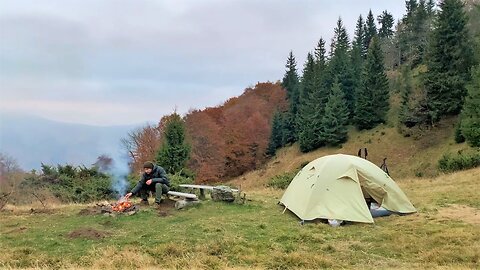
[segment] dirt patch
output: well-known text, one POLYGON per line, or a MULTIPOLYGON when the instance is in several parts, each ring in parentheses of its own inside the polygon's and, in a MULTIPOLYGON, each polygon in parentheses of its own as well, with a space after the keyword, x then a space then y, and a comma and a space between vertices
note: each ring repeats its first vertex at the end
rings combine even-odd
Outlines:
POLYGON ((36 208, 38 209, 31 208, 30 211, 31 214, 53 214, 58 211, 57 210, 49 208, 36 208))
POLYGON ((172 215, 174 210, 175 210, 175 203, 176 201, 169 199, 165 199, 162 203, 156 206, 157 208, 158 214, 160 217, 164 217, 172 215))
POLYGON ((22 226, 23 227, 16 228, 7 232, 8 234, 15 233, 22 233, 26 232, 27 228, 22 226))
POLYGON ((445 208, 441 208, 438 213, 439 217, 443 218, 444 219, 459 220, 467 223, 480 225, 480 210, 475 208, 470 207, 465 205, 460 205, 454 204, 445 208))
POLYGON ((83 238, 95 240, 104 238, 105 237, 110 235, 110 233, 109 232, 101 231, 90 228, 81 228, 83 229, 78 229, 71 232, 67 234, 67 237, 71 239, 83 238))

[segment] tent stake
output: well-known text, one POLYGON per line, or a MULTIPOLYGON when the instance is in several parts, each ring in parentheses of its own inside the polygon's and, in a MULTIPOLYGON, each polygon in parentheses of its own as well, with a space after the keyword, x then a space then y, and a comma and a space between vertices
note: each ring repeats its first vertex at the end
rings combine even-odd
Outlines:
POLYGON ((286 205, 282 213, 283 214, 284 214, 287 208, 286 205))

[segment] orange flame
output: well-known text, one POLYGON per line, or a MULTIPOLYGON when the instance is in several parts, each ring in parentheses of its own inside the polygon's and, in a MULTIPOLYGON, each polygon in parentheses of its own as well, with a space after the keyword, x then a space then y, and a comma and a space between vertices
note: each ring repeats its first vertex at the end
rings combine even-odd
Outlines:
POLYGON ((121 201, 123 202, 119 202, 112 206, 112 210, 117 212, 121 212, 125 211, 125 210, 130 208, 133 204, 129 201, 121 201))

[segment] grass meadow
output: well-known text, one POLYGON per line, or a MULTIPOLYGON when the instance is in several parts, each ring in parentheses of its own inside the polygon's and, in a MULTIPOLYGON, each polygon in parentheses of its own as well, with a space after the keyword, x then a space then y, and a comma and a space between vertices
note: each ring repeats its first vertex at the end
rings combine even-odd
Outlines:
POLYGON ((302 226, 298 218, 277 204, 283 191, 266 188, 257 188, 247 192, 247 201, 244 205, 220 203, 206 200, 199 206, 183 210, 172 209, 160 211, 152 206, 145 206, 134 216, 123 216, 83 215, 78 213, 93 205, 52 205, 46 210, 10 206, 0 214, 0 268, 11 269, 21 268, 40 269, 48 268, 55 269, 152 269, 311 269, 334 268, 359 269, 480 269, 480 168, 447 175, 440 175, 434 178, 406 178, 397 181, 417 208, 419 213, 406 216, 393 216, 377 218, 374 224, 351 223, 341 227, 335 228, 321 222, 309 222, 302 226))

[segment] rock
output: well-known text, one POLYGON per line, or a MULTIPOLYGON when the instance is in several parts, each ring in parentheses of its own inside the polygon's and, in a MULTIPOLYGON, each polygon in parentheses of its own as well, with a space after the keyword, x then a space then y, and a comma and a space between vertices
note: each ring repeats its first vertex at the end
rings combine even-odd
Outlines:
POLYGON ((200 203, 200 201, 198 200, 180 200, 175 203, 175 208, 178 210, 195 205, 200 203))
POLYGON ((230 187, 226 186, 217 186, 215 187, 214 187, 211 193, 212 200, 217 201, 233 202, 235 201, 235 197, 234 193, 230 187))

